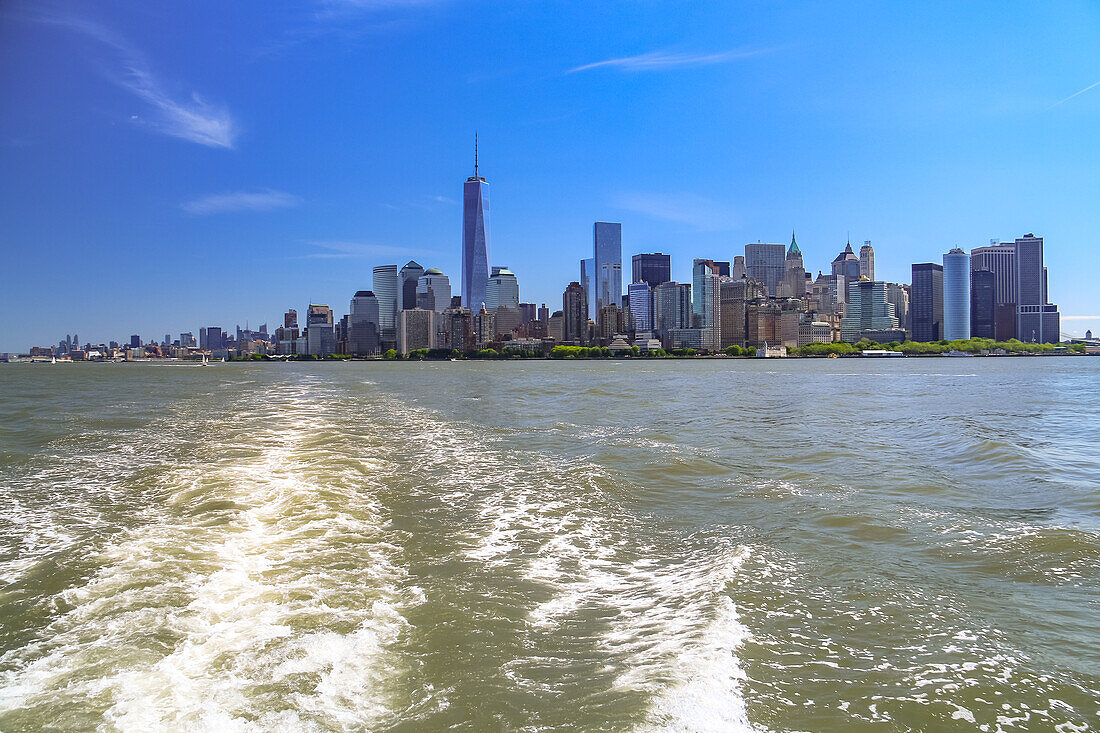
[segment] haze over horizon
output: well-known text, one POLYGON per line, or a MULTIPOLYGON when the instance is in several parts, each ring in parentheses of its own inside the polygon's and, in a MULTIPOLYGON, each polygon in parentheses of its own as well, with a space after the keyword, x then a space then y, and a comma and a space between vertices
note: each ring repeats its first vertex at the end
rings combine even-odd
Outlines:
POLYGON ((373 265, 417 261, 460 280, 461 184, 472 171, 474 131, 480 135, 480 167, 492 190, 492 261, 517 273, 522 299, 561 308, 561 293, 591 249, 592 221, 622 221, 624 270, 632 253, 659 251, 673 255, 673 278, 689 282, 692 257, 731 260, 750 241, 788 242, 794 228, 809 272, 826 269, 846 242, 873 241, 879 278, 908 283, 910 264, 1032 232, 1045 238, 1051 300, 1061 308, 1063 332, 1100 331, 1100 304, 1095 294, 1100 220, 1096 130, 1100 117, 1100 68, 1093 50, 1100 35, 1100 6, 1088 3, 932 3, 911 7, 791 2, 742 7, 722 2, 539 2, 515 4, 437 0, 319 0, 313 3, 197 2, 169 9, 116 1, 95 4, 15 0, 0 11, 0 234, 5 274, 0 351, 21 351, 79 333, 82 342, 195 332, 203 325, 279 324, 283 311, 320 301, 343 315, 355 290, 370 288, 373 265))

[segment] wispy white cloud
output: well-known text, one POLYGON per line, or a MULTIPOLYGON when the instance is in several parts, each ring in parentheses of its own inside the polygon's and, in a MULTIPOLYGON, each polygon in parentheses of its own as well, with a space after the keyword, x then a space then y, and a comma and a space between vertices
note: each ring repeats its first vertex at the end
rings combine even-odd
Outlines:
POLYGON ((120 35, 106 27, 79 17, 63 15, 42 15, 35 18, 41 22, 59 26, 84 35, 111 50, 115 56, 114 63, 105 67, 108 78, 147 104, 153 113, 148 124, 161 133, 210 147, 221 148, 233 148, 238 132, 237 126, 228 111, 209 102, 195 92, 181 98, 168 93, 143 56, 120 35))
POLYGON ((302 255, 294 259, 354 259, 388 257, 396 258, 440 254, 431 250, 417 249, 398 246, 338 240, 334 241, 328 240, 323 241, 311 240, 305 243, 321 250, 302 255))
POLYGON ((729 208, 717 202, 694 194, 682 193, 622 192, 611 197, 611 203, 617 208, 633 212, 656 219, 689 226, 693 229, 701 231, 721 231, 735 228, 738 224, 737 219, 729 208))
POLYGON ((1047 108, 1049 110, 1054 108, 1096 87, 1100 86, 1100 81, 1098 81, 1054 103, 1047 108))
POLYGON ((240 191, 206 195, 181 204, 181 208, 191 214, 204 215, 243 211, 267 211, 296 206, 301 203, 301 199, 293 194, 270 189, 253 191, 240 191))
POLYGON ((773 52, 776 48, 738 48, 716 53, 700 53, 674 52, 666 50, 654 51, 631 56, 603 60, 571 68, 565 73, 573 73, 607 67, 615 68, 626 71, 643 71, 713 65, 762 55, 773 52))
POLYGON ((1081 321, 1100 320, 1100 315, 1093 316, 1087 315, 1061 315, 1060 318, 1064 321, 1081 321))

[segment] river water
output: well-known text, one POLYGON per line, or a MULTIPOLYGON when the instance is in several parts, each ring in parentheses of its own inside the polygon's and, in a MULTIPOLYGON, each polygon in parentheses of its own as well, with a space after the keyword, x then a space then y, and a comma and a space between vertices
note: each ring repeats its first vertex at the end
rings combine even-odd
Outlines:
POLYGON ((257 364, 84 364, 0 366, 0 729, 505 731, 980 730, 1096 730, 1100 723, 1100 358, 939 359, 257 364))

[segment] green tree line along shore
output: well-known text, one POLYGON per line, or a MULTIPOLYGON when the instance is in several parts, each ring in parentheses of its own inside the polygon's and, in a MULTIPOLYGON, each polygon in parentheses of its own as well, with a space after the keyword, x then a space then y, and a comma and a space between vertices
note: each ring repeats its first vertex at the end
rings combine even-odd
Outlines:
MULTIPOLYGON (((893 342, 882 344, 865 339, 855 343, 817 343, 788 350, 789 356, 800 357, 858 356, 869 350, 888 350, 914 356, 938 355, 953 352, 976 354, 1033 355, 1086 354, 1086 344, 1065 345, 1026 343, 1014 339, 1002 342, 980 338, 962 340, 930 342, 893 342)), ((536 359, 689 358, 705 356, 696 350, 688 348, 667 350, 659 349, 644 351, 635 346, 628 350, 613 351, 606 347, 594 347, 557 345, 546 356, 540 351, 504 347, 501 351, 492 349, 464 352, 446 349, 417 349, 404 356, 392 348, 382 355, 383 360, 410 360, 414 361, 435 360, 536 359)), ((755 347, 730 346, 722 352, 726 357, 754 357, 757 351, 755 347)), ((353 356, 345 354, 334 354, 323 357, 304 355, 290 358, 299 361, 319 361, 350 360, 353 356)), ((260 361, 277 360, 266 355, 254 354, 244 360, 260 361)))

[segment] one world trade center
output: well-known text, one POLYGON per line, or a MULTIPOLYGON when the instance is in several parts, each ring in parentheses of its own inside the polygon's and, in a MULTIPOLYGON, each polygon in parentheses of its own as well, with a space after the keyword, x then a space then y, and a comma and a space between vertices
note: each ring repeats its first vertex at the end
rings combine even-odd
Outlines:
POLYGON ((475 160, 474 175, 465 181, 463 191, 462 277, 461 289, 463 305, 477 312, 485 304, 489 275, 489 193, 487 180, 478 174, 477 142, 475 135, 475 160))

